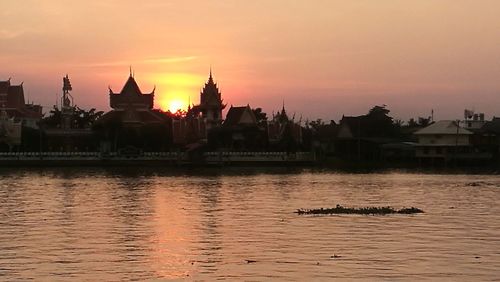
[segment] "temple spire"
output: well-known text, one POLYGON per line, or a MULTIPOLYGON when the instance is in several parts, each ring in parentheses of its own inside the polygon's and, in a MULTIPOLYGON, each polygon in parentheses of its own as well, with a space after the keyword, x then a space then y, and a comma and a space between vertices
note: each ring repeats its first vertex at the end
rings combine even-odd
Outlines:
POLYGON ((211 83, 213 83, 212 68, 210 65, 209 75, 209 79, 208 81, 209 85, 211 83))

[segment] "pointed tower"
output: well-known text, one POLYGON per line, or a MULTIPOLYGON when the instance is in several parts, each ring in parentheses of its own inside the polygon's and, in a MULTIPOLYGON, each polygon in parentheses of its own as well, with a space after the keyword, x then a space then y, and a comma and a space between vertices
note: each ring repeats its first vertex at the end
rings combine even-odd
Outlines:
POLYGON ((289 121, 289 118, 286 112, 285 106, 285 102, 283 100, 283 103, 281 113, 278 111, 277 119, 280 123, 284 123, 289 121))
POLYGON ((71 129, 73 120, 72 119, 74 111, 73 101, 73 97, 71 96, 70 91, 72 91, 72 87, 68 75, 66 75, 63 79, 63 95, 61 99, 61 128, 64 129, 71 129))
POLYGON ((202 114, 202 117, 206 120, 207 129, 218 126, 222 125, 222 110, 227 106, 223 102, 220 92, 216 83, 214 82, 211 69, 210 68, 209 78, 200 94, 200 103, 199 108, 202 114))

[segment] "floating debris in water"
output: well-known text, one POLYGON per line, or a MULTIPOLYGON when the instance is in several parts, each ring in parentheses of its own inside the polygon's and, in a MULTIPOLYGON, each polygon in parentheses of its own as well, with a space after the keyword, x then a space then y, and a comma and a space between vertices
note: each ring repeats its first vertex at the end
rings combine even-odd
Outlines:
POLYGON ((246 261, 245 259, 246 263, 254 263, 257 261, 255 260, 251 260, 247 259, 246 261))
POLYGON ((473 181, 475 182, 470 182, 465 184, 465 186, 473 187, 482 186, 488 186, 493 185, 495 184, 483 181, 473 181))
POLYGON ((330 208, 308 209, 299 209, 295 212, 300 215, 318 215, 341 214, 351 214, 374 215, 397 214, 409 214, 424 213, 424 211, 418 208, 413 207, 409 208, 404 208, 397 210, 389 206, 385 207, 373 207, 353 208, 345 207, 338 205, 334 208, 330 208))

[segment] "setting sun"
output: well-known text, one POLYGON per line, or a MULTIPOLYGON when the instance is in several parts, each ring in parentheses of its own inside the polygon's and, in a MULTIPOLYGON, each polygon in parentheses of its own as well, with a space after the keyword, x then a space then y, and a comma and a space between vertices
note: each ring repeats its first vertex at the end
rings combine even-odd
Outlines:
POLYGON ((166 111, 175 112, 179 110, 187 110, 189 103, 196 103, 196 101, 190 101, 190 97, 197 97, 199 90, 203 85, 204 78, 202 76, 188 73, 163 73, 152 77, 152 82, 157 83, 159 92, 157 98, 159 103, 157 106, 166 111))
POLYGON ((188 106, 187 103, 189 102, 175 99, 173 100, 167 100, 163 103, 165 104, 160 106, 162 110, 167 110, 173 113, 177 112, 179 110, 186 110, 188 106))

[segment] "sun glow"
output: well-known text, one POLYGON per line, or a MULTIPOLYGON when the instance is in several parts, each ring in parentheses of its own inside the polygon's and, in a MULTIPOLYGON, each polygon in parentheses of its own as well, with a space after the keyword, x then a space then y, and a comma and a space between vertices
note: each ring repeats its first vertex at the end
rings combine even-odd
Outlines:
POLYGON ((179 100, 174 98, 171 100, 167 100, 163 103, 165 104, 161 106, 162 110, 167 110, 173 113, 177 112, 179 110, 186 110, 188 106, 188 102, 187 101, 179 100))
POLYGON ((198 75, 186 73, 164 73, 151 78, 157 84, 159 92, 157 97, 158 105, 162 110, 175 113, 179 110, 187 110, 189 103, 196 103, 196 101, 191 100, 190 97, 195 97, 198 93, 203 84, 204 77, 198 75))

